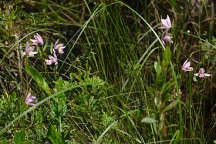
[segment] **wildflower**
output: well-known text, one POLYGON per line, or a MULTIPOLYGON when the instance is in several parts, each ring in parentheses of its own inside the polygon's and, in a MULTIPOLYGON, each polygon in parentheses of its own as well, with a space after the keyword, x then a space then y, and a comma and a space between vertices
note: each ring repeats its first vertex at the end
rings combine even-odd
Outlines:
POLYGON ((163 35, 162 40, 164 45, 167 43, 172 44, 174 42, 170 39, 172 38, 170 34, 165 32, 163 35))
POLYGON ((193 67, 190 67, 191 63, 191 62, 187 60, 183 63, 182 68, 182 70, 185 71, 193 71, 193 67))
POLYGON ((49 65, 55 64, 56 66, 58 63, 57 58, 57 54, 56 56, 55 51, 53 56, 49 55, 48 58, 50 59, 45 59, 46 64, 49 65))
POLYGON ((36 54, 39 53, 34 51, 34 47, 29 46, 28 42, 25 48, 25 52, 24 50, 23 55, 24 57, 25 55, 31 57, 32 57, 36 54))
POLYGON ((200 68, 199 72, 194 74, 194 76, 197 76, 201 78, 207 77, 211 76, 211 74, 205 73, 205 72, 204 68, 200 68))
POLYGON ((63 54, 64 53, 63 49, 66 47, 61 43, 57 43, 60 41, 58 40, 57 40, 54 45, 54 49, 59 51, 58 52, 58 53, 63 54))
POLYGON ((167 18, 165 19, 161 19, 162 27, 161 25, 160 29, 164 29, 169 30, 172 26, 169 16, 167 14, 167 18))
POLYGON ((34 35, 34 39, 29 39, 32 41, 32 45, 36 45, 40 44, 43 45, 44 43, 44 42, 41 36, 37 33, 38 34, 34 35))
POLYGON ((25 103, 30 106, 34 106, 37 102, 37 99, 34 95, 33 97, 31 93, 28 93, 28 94, 25 99, 25 103))

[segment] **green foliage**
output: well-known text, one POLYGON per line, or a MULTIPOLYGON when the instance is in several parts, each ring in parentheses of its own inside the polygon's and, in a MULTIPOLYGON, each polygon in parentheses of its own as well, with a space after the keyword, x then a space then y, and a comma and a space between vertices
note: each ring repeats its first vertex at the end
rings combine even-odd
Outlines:
POLYGON ((4 137, 5 138, 1 138, 0 141, 2 144, 8 144, 8 139, 4 137))
POLYGON ((25 140, 25 132, 23 131, 19 131, 21 132, 17 132, 14 137, 14 143, 17 144, 27 144, 27 142, 25 140))
POLYGON ((50 95, 51 93, 50 89, 46 81, 40 73, 34 68, 28 65, 26 65, 26 71, 37 83, 39 87, 43 89, 46 93, 50 95))
POLYGON ((163 69, 165 66, 165 68, 169 65, 172 55, 171 51, 169 47, 166 47, 166 48, 163 53, 163 58, 162 65, 163 69))
POLYGON ((51 142, 53 144, 64 144, 64 141, 63 140, 60 132, 58 132, 54 126, 51 126, 48 131, 47 137, 51 142))

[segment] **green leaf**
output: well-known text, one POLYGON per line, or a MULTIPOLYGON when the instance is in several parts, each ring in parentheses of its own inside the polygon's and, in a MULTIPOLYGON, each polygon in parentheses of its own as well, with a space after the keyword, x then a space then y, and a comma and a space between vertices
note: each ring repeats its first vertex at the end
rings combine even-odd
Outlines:
POLYGON ((96 76, 93 77, 89 78, 91 77, 87 77, 84 81, 84 83, 88 84, 86 85, 91 85, 93 87, 97 87, 105 85, 105 82, 103 80, 96 76))
POLYGON ((159 64, 156 60, 154 63, 154 67, 157 74, 157 75, 161 75, 159 74, 163 71, 162 70, 160 63, 159 64))
POLYGON ((9 143, 7 139, 8 138, 1 138, 0 141, 1 144, 8 144, 9 143))
POLYGON ((17 144, 27 144, 25 141, 25 132, 23 131, 19 131, 21 132, 17 132, 14 137, 14 143, 17 144))
POLYGON ((61 133, 56 130, 55 126, 51 126, 48 131, 47 137, 51 142, 53 144, 64 144, 64 142, 62 138, 61 133))
POLYGON ((37 82, 38 86, 42 88, 47 94, 51 95, 50 89, 47 83, 43 77, 40 73, 41 72, 39 72, 34 68, 28 65, 27 64, 25 68, 27 73, 37 82))
POLYGON ((168 111, 174 108, 178 103, 178 101, 176 100, 174 101, 164 108, 163 111, 164 112, 168 111))
POLYGON ((161 89, 161 93, 163 94, 167 93, 170 89, 173 89, 171 88, 175 85, 175 81, 173 80, 171 80, 169 81, 164 84, 163 85, 161 89))
POLYGON ((162 67, 167 67, 167 66, 169 63, 171 59, 172 54, 170 48, 168 47, 166 47, 165 51, 164 49, 163 58, 163 62, 161 63, 163 63, 162 67))
POLYGON ((153 118, 149 117, 146 117, 142 119, 141 122, 148 123, 152 124, 150 123, 154 123, 159 122, 153 118))
POLYGON ((171 141, 170 140, 169 144, 173 144, 174 142, 178 142, 179 140, 180 135, 179 137, 180 133, 180 131, 178 129, 173 135, 171 141))

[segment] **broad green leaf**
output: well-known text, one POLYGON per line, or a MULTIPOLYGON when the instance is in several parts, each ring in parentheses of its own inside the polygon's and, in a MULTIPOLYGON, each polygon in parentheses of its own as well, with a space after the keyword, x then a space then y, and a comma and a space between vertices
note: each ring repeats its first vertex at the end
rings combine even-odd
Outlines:
POLYGON ((154 123, 159 122, 153 118, 149 117, 146 117, 142 119, 141 122, 148 123, 152 124, 150 123, 154 123))
POLYGON ((50 89, 47 83, 43 77, 40 73, 41 72, 39 72, 34 68, 28 65, 25 67, 27 73, 36 81, 40 88, 41 87, 47 94, 51 95, 50 89))
POLYGON ((162 67, 166 68, 168 65, 171 59, 171 55, 172 55, 171 51, 169 47, 166 47, 166 48, 163 53, 163 62, 161 63, 163 63, 162 67))
POLYGON ((47 138, 50 140, 52 144, 64 144, 64 141, 63 141, 61 133, 56 130, 55 126, 51 126, 48 131, 47 138))
POLYGON ((164 108, 163 111, 164 112, 168 111, 174 108, 174 106, 175 108, 178 103, 178 101, 176 100, 174 101, 164 108))
POLYGON ((162 70, 160 63, 159 64, 156 60, 154 63, 154 67, 157 74, 157 75, 161 75, 159 74, 163 71, 162 70))

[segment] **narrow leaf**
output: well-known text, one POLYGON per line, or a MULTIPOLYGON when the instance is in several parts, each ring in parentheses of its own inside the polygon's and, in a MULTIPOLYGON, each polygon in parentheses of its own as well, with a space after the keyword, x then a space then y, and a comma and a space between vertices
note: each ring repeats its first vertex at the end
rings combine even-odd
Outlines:
POLYGON ((176 101, 174 101, 164 108, 163 112, 169 111, 170 110, 174 108, 174 106, 175 108, 178 103, 177 99, 176 101))
POLYGON ((171 51, 169 47, 168 47, 164 50, 163 55, 162 67, 165 68, 168 66, 171 59, 172 54, 171 51))
POLYGON ((157 74, 157 75, 161 75, 159 74, 163 71, 162 70, 161 66, 159 62, 155 61, 154 63, 154 67, 157 74))
POLYGON ((152 124, 150 123, 154 123, 159 122, 153 118, 149 117, 146 117, 142 119, 141 122, 148 123, 152 124))
POLYGON ((47 94, 51 95, 50 89, 47 83, 43 77, 40 73, 41 72, 39 72, 34 68, 28 65, 25 67, 27 73, 37 82, 38 86, 44 90, 47 94))

